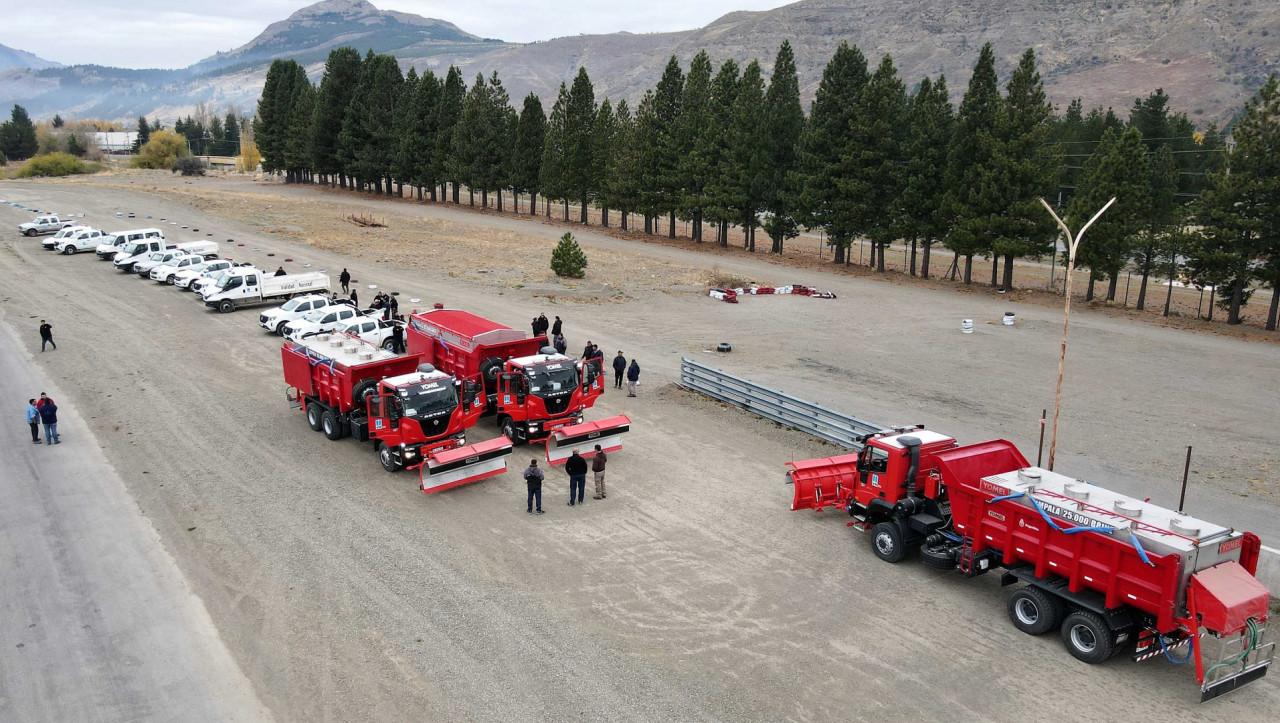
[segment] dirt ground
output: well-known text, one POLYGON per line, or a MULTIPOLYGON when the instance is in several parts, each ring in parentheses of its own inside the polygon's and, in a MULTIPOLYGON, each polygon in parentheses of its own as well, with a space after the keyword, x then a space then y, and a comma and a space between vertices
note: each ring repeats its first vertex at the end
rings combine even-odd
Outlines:
MULTIPOLYGON (((276 186, 155 176, 114 177, 109 184, 0 182, 0 198, 79 212, 107 228, 148 225, 144 215, 179 220, 178 241, 210 233, 240 260, 351 271, 362 284, 477 312, 521 329, 539 311, 563 316, 571 349, 589 339, 638 359, 644 371, 639 399, 608 393, 590 417, 626 413, 635 421, 621 451, 610 459, 610 499, 567 509, 559 476, 546 489, 547 516, 529 518, 516 473, 424 498, 409 475, 385 475, 368 448, 315 435, 284 399, 277 340, 258 329, 254 310, 216 315, 182 292, 119 274, 94 258, 50 256, 34 240, 9 237, 0 250, 0 314, 36 352, 38 319, 51 318, 61 348, 39 357, 92 427, 100 445, 199 594, 235 657, 276 717, 299 720, 457 719, 462 720, 829 720, 837 718, 1007 720, 1034 708, 1073 720, 1114 718, 1116 702, 1171 722, 1268 717, 1280 704, 1280 685, 1270 678, 1202 707, 1190 671, 1159 661, 1079 665, 1052 636, 1030 639, 1008 624, 998 578, 967 580, 912 564, 887 567, 836 514, 789 513, 783 463, 838 451, 675 387, 682 354, 879 423, 925 423, 967 442, 1005 436, 1034 458, 1041 409, 1052 405, 1061 317, 1055 309, 1006 299, 771 264, 575 231, 591 261, 587 279, 576 289, 550 279, 544 263, 562 227, 522 219, 276 186), (705 298, 700 284, 714 274, 835 290, 839 298, 761 297, 730 305, 705 298), (339 219, 353 212, 390 221, 385 239, 339 219), (732 355, 708 352, 720 340, 734 343, 732 355), (974 335, 958 332, 963 318, 976 319, 974 335), (1017 312, 1016 327, 998 324, 1008 309, 1017 312)), ((1221 335, 1196 334, 1086 310, 1073 317, 1057 469, 1172 506, 1187 444, 1196 446, 1188 510, 1208 519, 1258 531, 1272 547, 1280 537, 1276 410, 1280 404, 1280 348, 1221 335)), ((0 223, 18 223, 26 214, 0 205, 0 223)), ((529 450, 517 449, 509 464, 520 467, 529 450)), ((497 436, 485 423, 476 438, 497 436)))

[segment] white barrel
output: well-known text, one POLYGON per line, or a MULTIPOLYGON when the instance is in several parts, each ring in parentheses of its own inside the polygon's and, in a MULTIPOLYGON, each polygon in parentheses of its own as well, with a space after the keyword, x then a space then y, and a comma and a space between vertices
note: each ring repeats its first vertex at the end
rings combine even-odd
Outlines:
POLYGON ((962 322, 961 329, 962 333, 969 334, 973 333, 973 319, 963 319, 962 322))
POLYGON ((1015 316, 1014 312, 1005 312, 1003 318, 1003 325, 1008 326, 1015 326, 1015 316))

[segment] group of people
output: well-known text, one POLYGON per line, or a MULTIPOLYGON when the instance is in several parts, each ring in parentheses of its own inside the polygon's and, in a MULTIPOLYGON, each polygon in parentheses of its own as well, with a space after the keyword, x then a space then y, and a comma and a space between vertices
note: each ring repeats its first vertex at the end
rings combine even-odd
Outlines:
POLYGON ((52 398, 42 391, 38 399, 29 399, 29 405, 26 411, 26 420, 30 427, 33 444, 41 444, 39 429, 43 424, 45 432, 45 444, 61 444, 57 426, 57 406, 52 398))
MULTIPOLYGON (((384 321, 388 321, 394 318, 399 318, 398 311, 398 301, 396 296, 379 291, 375 297, 369 308, 382 311, 382 316, 384 321)), ((355 299, 355 293, 353 290, 351 298, 355 299)))
MULTIPOLYGON (((574 449, 571 456, 567 459, 564 468, 569 479, 570 491, 568 506, 572 507, 584 504, 586 476, 588 469, 586 458, 582 457, 579 449, 574 449)), ((523 475, 527 485, 527 513, 543 514, 542 503, 542 485, 545 480, 545 474, 538 464, 538 458, 532 458, 523 475)), ((591 458, 590 469, 593 474, 595 489, 593 499, 600 500, 607 498, 605 475, 607 463, 607 456, 600 445, 595 445, 591 458)))

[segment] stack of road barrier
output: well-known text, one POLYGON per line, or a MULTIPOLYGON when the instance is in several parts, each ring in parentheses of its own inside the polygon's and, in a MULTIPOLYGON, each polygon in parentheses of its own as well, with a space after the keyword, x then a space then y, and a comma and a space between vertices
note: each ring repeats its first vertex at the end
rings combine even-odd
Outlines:
POLYGON ((738 303, 738 297, 745 295, 798 295, 824 299, 835 299, 836 295, 832 292, 821 291, 805 285, 788 285, 779 287, 757 286, 738 288, 716 288, 709 291, 710 298, 718 299, 729 303, 738 303))

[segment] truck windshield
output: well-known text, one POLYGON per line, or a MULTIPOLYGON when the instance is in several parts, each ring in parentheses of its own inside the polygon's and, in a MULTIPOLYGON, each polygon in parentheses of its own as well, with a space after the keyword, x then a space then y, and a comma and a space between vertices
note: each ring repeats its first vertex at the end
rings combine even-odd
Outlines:
POLYGON ((220 278, 217 283, 217 288, 223 290, 239 286, 242 282, 242 277, 235 275, 227 275, 220 278))
POLYGON ((558 396, 564 393, 572 392, 577 383, 577 377, 576 370, 572 362, 565 361, 538 366, 528 368, 529 392, 540 397, 558 396))
POLYGON ((455 387, 451 379, 444 379, 399 389, 405 415, 409 417, 426 418, 438 416, 452 411, 459 403, 455 387))
POLYGON ((144 249, 145 244, 135 242, 127 245, 124 249, 124 253, 130 256, 135 255, 144 249))

